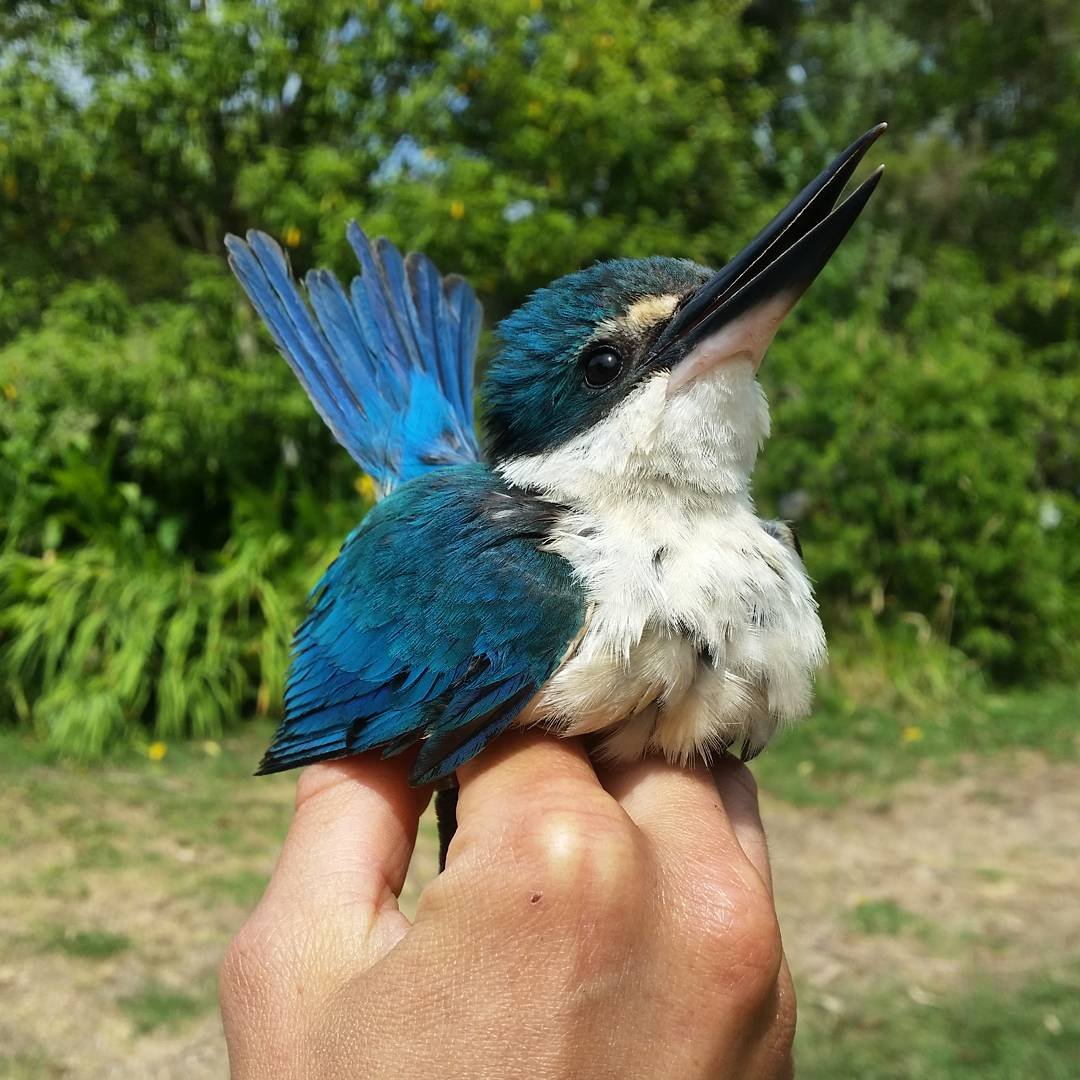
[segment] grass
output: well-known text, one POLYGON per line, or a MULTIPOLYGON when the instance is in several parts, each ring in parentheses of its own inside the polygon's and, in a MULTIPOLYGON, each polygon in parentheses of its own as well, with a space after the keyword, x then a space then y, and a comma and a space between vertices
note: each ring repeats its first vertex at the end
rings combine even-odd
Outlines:
POLYGON ((253 907, 265 889, 268 879, 266 873, 245 869, 238 869, 223 873, 215 874, 205 877, 200 884, 200 890, 208 899, 229 901, 245 908, 253 907))
MULTIPOLYGON (((153 544, 131 556, 132 545, 117 538, 115 546, 92 543, 51 558, 35 558, 15 550, 10 542, 0 554, 0 590, 6 602, 0 609, 0 708, 37 727, 51 745, 86 759, 101 758, 111 745, 132 733, 131 719, 147 717, 159 738, 216 737, 234 717, 270 701, 284 678, 290 632, 304 588, 303 574, 288 557, 293 545, 282 532, 265 535, 251 528, 240 528, 208 571, 182 559, 163 558, 153 544)), ((94 484, 94 468, 83 480, 94 484)))
POLYGON ((800 1080, 1029 1080, 1075 1080, 1080 1062, 1080 970, 1073 968, 1069 974, 1040 976, 1012 990, 985 985, 930 1005, 916 1005, 903 988, 895 987, 861 1003, 858 1012, 833 1015, 819 1008, 804 1009, 796 1048, 800 1080))
MULTIPOLYGON (((293 777, 257 781, 251 775, 271 726, 262 722, 220 742, 169 743, 163 755, 149 743, 130 743, 98 765, 67 761, 21 733, 0 731, 0 957, 11 957, 0 969, 18 972, 19 1016, 9 1027, 0 1014, 0 1077, 49 1077, 55 1075, 107 1075, 122 1061, 133 1075, 174 1075, 154 1064, 163 1032, 217 1048, 216 973, 225 946, 263 889, 291 814, 293 777), (141 1073, 140 1053, 150 1062, 141 1073)), ((0 998, 7 988, 0 970, 0 998)))
POLYGON ((132 947, 132 941, 127 935, 92 929, 80 930, 69 927, 55 926, 45 927, 43 936, 46 949, 63 952, 71 956, 94 960, 109 958, 124 952, 132 947))
POLYGON ((848 921, 857 932, 870 935, 898 936, 905 933, 914 933, 924 936, 929 936, 933 929, 933 925, 918 915, 906 910, 893 900, 887 898, 860 902, 848 911, 848 921))
POLYGON ((11 1055, 0 1053, 0 1079, 5 1080, 50 1080, 71 1075, 69 1071, 53 1061, 42 1050, 25 1053, 16 1053, 11 1055))
POLYGON ((147 1034, 160 1029, 175 1029, 216 1006, 212 996, 204 994, 198 996, 174 989, 157 982, 149 982, 133 994, 121 999, 119 1003, 121 1009, 132 1021, 138 1033, 147 1034))

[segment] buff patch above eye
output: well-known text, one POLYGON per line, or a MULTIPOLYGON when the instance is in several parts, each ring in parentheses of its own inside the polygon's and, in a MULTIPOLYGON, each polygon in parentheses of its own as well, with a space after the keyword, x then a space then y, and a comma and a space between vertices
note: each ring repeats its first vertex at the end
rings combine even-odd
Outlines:
POLYGON ((679 296, 672 294, 664 294, 642 298, 631 303, 626 312, 615 320, 620 328, 631 334, 642 334, 652 329, 658 324, 669 318, 679 303, 679 296))

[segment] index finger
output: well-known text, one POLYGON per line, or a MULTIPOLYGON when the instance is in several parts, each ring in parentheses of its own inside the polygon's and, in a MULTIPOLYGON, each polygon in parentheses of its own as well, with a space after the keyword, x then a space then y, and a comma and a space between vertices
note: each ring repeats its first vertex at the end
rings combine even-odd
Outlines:
POLYGON ((621 824, 627 820, 624 812, 601 784, 579 740, 556 737, 549 732, 530 730, 504 733, 489 749, 456 770, 460 788, 457 807, 459 843, 451 842, 447 860, 448 866, 473 837, 522 823, 524 819, 534 822, 562 813, 608 815, 621 824))
POLYGON ((408 927, 397 906, 414 845, 419 817, 430 795, 429 789, 412 789, 408 783, 408 761, 369 754, 310 766, 299 777, 294 817, 267 890, 248 923, 265 927, 283 944, 302 942, 305 949, 344 954, 350 946, 368 949, 372 932, 381 915, 387 940, 377 944, 384 952, 408 927))

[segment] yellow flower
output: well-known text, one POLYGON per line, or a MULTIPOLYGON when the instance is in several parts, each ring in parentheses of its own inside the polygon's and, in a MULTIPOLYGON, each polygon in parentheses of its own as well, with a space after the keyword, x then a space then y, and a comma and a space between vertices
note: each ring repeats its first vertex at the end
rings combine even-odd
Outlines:
POLYGON ((464 202, 460 200, 452 200, 449 211, 452 219, 457 220, 462 220, 465 216, 466 211, 464 202))
POLYGON ((8 383, 3 386, 3 396, 9 401, 14 401, 17 396, 17 389, 14 383, 8 383))
POLYGON ((359 474, 354 482, 354 488, 358 494, 367 501, 374 501, 376 497, 376 490, 374 482, 371 476, 365 473, 359 474))
POLYGON ((302 234, 299 228, 295 226, 290 226, 284 231, 283 239, 287 247, 294 248, 298 246, 302 238, 302 234))
POLYGON ((160 741, 155 741, 150 744, 147 749, 147 755, 150 760, 156 762, 163 760, 167 752, 167 747, 165 743, 160 741))
POLYGON ((902 742, 906 744, 917 742, 923 739, 924 733, 920 726, 910 725, 903 728, 901 735, 902 742))

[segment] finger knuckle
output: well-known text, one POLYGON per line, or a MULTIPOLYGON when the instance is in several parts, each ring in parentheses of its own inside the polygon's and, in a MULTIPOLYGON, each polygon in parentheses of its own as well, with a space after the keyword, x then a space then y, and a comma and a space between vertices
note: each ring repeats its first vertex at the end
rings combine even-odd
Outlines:
POLYGON ((507 817, 497 838, 492 837, 486 846, 486 888, 490 896, 526 893, 532 910, 551 919, 562 917, 571 921, 592 912, 607 917, 607 923, 618 924, 633 898, 642 891, 644 852, 637 830, 617 805, 550 803, 507 817))
POLYGON ((729 933, 725 951, 728 970, 738 975, 732 983, 738 998, 749 1007, 755 1007, 775 993, 783 959, 782 941, 776 916, 771 903, 744 903, 736 904, 732 913, 729 933))
POLYGON ((275 967, 270 943, 260 924, 254 919, 249 919, 234 936, 226 951, 219 970, 219 984, 222 1000, 233 1007, 255 1006, 273 988, 275 967))
POLYGON ((537 819, 519 836, 516 848, 521 869, 531 877, 543 882, 551 889, 566 893, 569 899, 590 904, 608 904, 633 883, 639 853, 630 829, 611 815, 592 815, 571 810, 550 812, 537 819))
POLYGON ((777 982, 783 958, 781 937, 773 903, 765 889, 735 881, 730 877, 707 886, 700 885, 688 898, 689 928, 695 954, 709 981, 722 980, 733 996, 750 1004, 771 992, 777 982))

